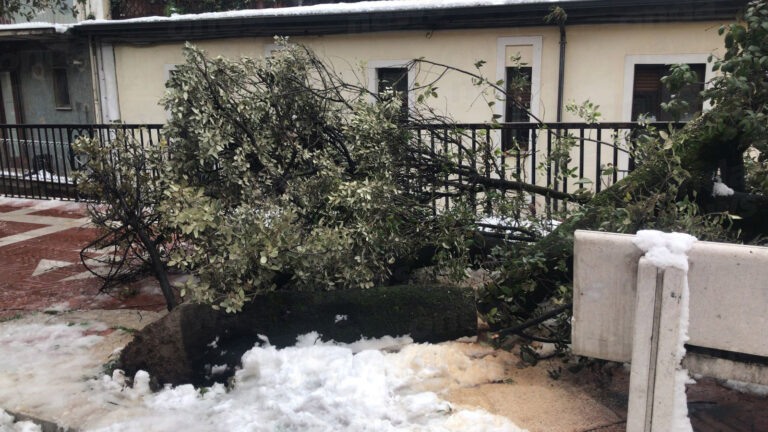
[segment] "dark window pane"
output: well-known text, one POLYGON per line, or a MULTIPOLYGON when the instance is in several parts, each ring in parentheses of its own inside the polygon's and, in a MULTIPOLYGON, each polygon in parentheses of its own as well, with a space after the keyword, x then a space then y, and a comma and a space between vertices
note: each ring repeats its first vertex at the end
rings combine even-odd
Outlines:
POLYGON ((378 90, 379 95, 390 89, 394 90, 396 97, 400 98, 401 102, 401 115, 403 120, 407 120, 408 116, 408 91, 409 87, 408 78, 408 72, 407 68, 377 68, 378 90))
POLYGON ((53 68, 53 79, 55 103, 56 108, 71 108, 70 98, 68 84, 67 73, 65 68, 53 68))
MULTIPOLYGON (((506 67, 506 84, 507 98, 505 108, 505 122, 529 122, 530 118, 529 114, 531 98, 531 87, 532 67, 506 67)), ((528 149, 529 133, 528 129, 524 130, 504 129, 502 136, 502 149, 505 150, 515 149, 515 143, 522 149, 528 149)))
MULTIPOLYGON (((635 74, 633 90, 632 111, 632 120, 636 121, 640 115, 645 114, 658 121, 675 121, 675 114, 662 110, 661 103, 670 103, 671 95, 668 89, 661 82, 661 78, 669 73, 670 65, 643 65, 635 65, 635 74)), ((680 114, 679 120, 684 121, 692 120, 694 114, 702 110, 703 106, 703 101, 700 94, 704 87, 705 64, 692 64, 688 65, 698 76, 698 83, 688 85, 682 89, 678 97, 688 103, 689 109, 685 112, 680 114)))

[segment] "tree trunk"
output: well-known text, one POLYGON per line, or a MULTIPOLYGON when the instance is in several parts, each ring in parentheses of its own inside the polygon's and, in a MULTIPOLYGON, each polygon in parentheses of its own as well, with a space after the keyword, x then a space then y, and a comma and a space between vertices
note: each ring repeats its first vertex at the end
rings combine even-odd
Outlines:
POLYGON ((147 251, 149 253, 153 271, 159 283, 169 311, 176 307, 177 303, 168 278, 167 270, 164 263, 161 258, 156 245, 151 239, 143 227, 136 226, 136 232, 147 251))

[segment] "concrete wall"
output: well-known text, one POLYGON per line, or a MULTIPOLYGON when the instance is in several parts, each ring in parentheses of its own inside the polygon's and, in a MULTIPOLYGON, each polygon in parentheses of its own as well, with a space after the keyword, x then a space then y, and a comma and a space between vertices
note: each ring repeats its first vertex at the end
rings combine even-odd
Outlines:
MULTIPOLYGON (((533 105, 544 120, 555 121, 556 113, 559 34, 555 27, 533 27, 527 28, 436 31, 393 32, 292 38, 294 42, 306 44, 334 65, 348 79, 367 84, 365 62, 409 59, 421 57, 469 70, 477 60, 485 60, 484 74, 493 80, 500 79, 508 52, 516 50, 506 45, 518 45, 523 55, 535 57, 538 51, 541 65, 534 65, 534 81, 540 80, 539 92, 535 87, 533 105)), ((633 71, 635 62, 679 62, 705 58, 723 45, 717 33, 720 22, 687 23, 604 25, 581 25, 567 27, 568 44, 566 56, 565 101, 573 100, 579 102, 589 99, 600 106, 604 121, 625 121, 626 81, 633 78, 625 73, 628 68, 633 71)), ((157 103, 163 92, 168 65, 183 62, 180 42, 147 46, 117 45, 115 51, 122 120, 126 122, 163 122, 167 118, 164 111, 157 103)), ((457 120, 464 122, 488 121, 493 113, 482 100, 468 78, 454 73, 444 78, 438 91, 440 98, 431 104, 444 109, 457 120)), ((264 55, 266 47, 274 41, 268 38, 240 38, 236 39, 197 41, 196 44, 213 54, 231 57, 264 55)), ((435 74, 437 68, 423 68, 416 80, 422 83, 435 74)), ((578 120, 565 113, 564 120, 578 120)))
MULTIPOLYGON (((725 357, 710 357, 693 352, 686 357, 687 366, 693 372, 725 379, 735 379, 768 385, 768 369, 764 360, 768 357, 768 317, 765 312, 768 304, 768 291, 765 286, 768 275, 768 248, 701 241, 695 243, 688 254, 690 268, 687 276, 690 294, 689 307, 689 345, 714 352, 734 353, 762 358, 760 362, 745 365, 725 357)), ((574 354, 621 362, 631 361, 633 352, 633 332, 637 300, 638 261, 643 253, 632 242, 634 236, 620 234, 577 231, 575 235, 574 254, 574 306, 572 324, 572 346, 574 354)))

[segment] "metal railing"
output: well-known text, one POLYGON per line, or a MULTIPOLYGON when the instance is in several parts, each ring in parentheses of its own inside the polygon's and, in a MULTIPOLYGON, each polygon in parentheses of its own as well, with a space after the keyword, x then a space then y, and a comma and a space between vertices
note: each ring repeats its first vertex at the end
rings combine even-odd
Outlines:
MULTIPOLYGON (((506 191, 516 193, 503 185, 509 180, 529 185, 539 192, 545 188, 559 193, 549 194, 527 191, 533 209, 542 208, 556 212, 566 196, 580 189, 586 189, 596 193, 619 180, 634 168, 635 162, 631 151, 639 131, 643 126, 637 123, 550 123, 543 125, 532 123, 503 123, 497 124, 411 125, 414 145, 428 149, 435 155, 449 156, 457 165, 467 169, 443 172, 432 187, 435 198, 432 209, 450 208, 452 199, 459 194, 471 193, 482 208, 483 192, 463 186, 473 182, 470 174, 493 180, 506 191)), ((0 125, 0 194, 13 197, 80 200, 85 198, 78 193, 74 173, 80 169, 86 155, 76 155, 72 145, 80 136, 95 138, 104 143, 114 139, 120 132, 145 145, 153 146, 161 141, 162 124, 95 125, 0 125)), ((660 131, 683 124, 661 122, 650 124, 660 131)))
MULTIPOLYGON (((437 125, 412 125, 415 142, 420 146, 426 145, 436 155, 446 155, 456 164, 465 168, 455 172, 445 171, 442 178, 435 182, 441 185, 433 192, 438 197, 433 204, 433 211, 450 208, 452 198, 466 192, 471 173, 490 179, 496 179, 489 188, 511 193, 527 194, 533 211, 543 209, 549 213, 559 210, 574 192, 599 192, 617 182, 634 169, 637 162, 633 150, 642 131, 649 131, 648 127, 658 130, 682 127, 685 123, 673 122, 638 123, 633 122, 582 123, 563 122, 542 124, 530 123, 473 124, 437 125), (517 192, 510 186, 511 182, 523 183, 532 187, 519 188, 517 192)), ((481 209, 484 195, 474 187, 471 193, 481 209)))
POLYGON ((0 194, 11 197, 45 199, 82 200, 77 188, 75 172, 82 168, 82 163, 87 155, 77 155, 71 145, 81 136, 95 138, 102 142, 113 140, 119 131, 145 144, 152 145, 159 142, 162 125, 62 125, 0 124, 0 194))

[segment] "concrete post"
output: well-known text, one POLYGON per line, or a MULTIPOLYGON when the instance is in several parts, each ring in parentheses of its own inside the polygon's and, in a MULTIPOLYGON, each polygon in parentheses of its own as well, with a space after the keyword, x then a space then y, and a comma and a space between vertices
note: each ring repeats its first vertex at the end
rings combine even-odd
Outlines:
POLYGON ((674 393, 677 365, 677 353, 680 334, 680 320, 683 305, 682 301, 686 272, 676 268, 659 269, 645 258, 641 258, 638 267, 635 318, 627 427, 628 432, 662 432, 672 431, 674 426, 674 393))

